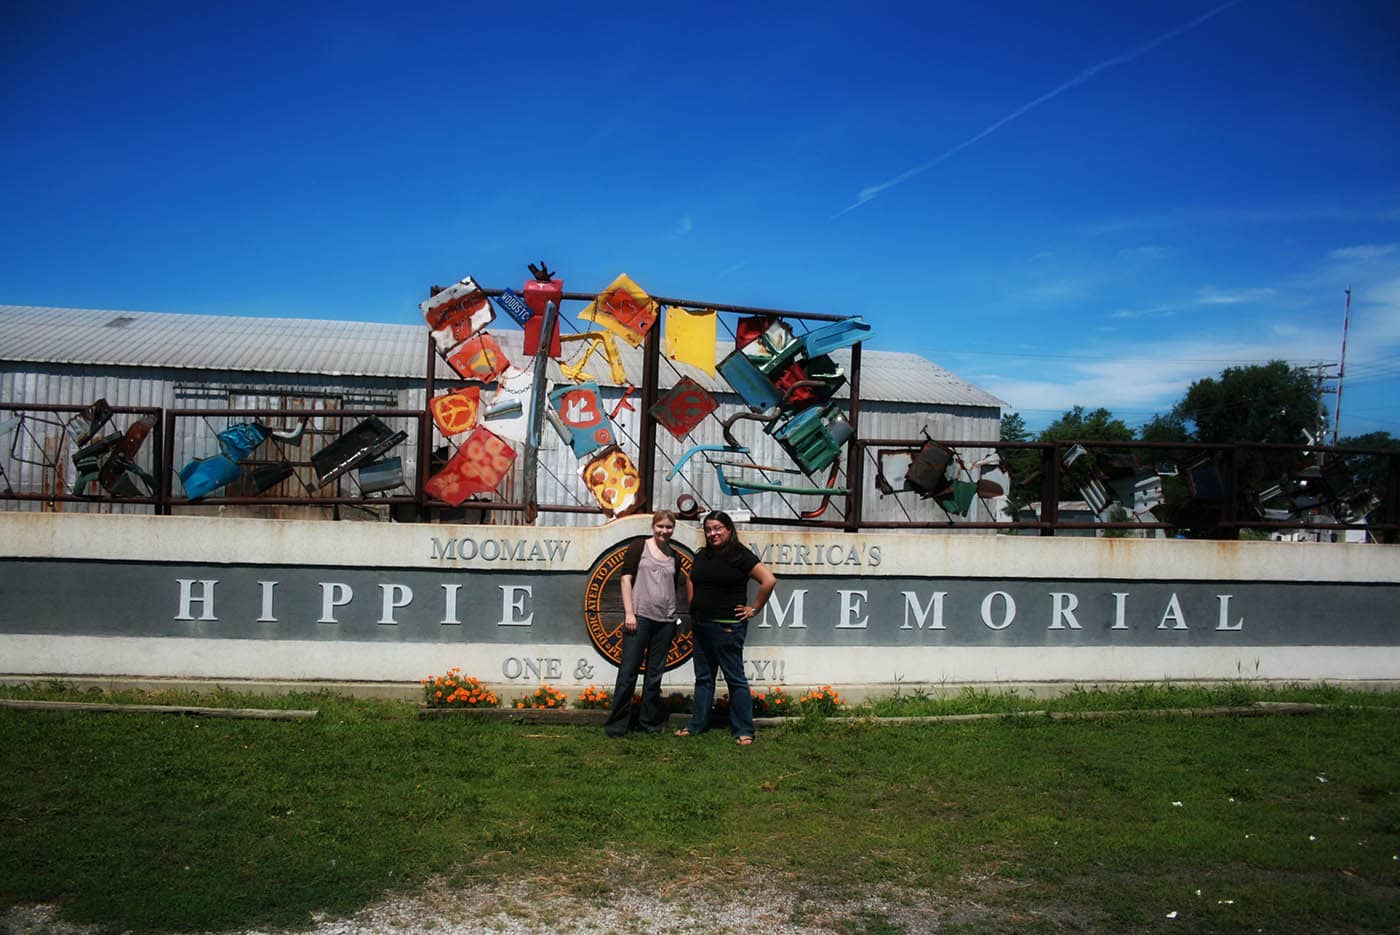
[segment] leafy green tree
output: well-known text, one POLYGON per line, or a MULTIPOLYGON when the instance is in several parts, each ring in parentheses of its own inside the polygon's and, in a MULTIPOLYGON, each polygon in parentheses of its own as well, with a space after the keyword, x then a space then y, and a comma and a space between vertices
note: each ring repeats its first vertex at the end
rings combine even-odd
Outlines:
POLYGON ((1086 413, 1083 406, 1076 405, 1050 424, 1039 436, 1039 441, 1090 440, 1115 441, 1119 440, 1130 441, 1135 438, 1131 428, 1120 419, 1113 417, 1110 411, 1101 407, 1086 413))
POLYGON ((1307 441, 1303 431, 1317 429, 1319 389, 1314 376, 1304 369, 1276 360, 1267 364, 1227 368, 1216 378, 1204 378, 1193 383, 1171 414, 1183 423, 1194 427, 1193 437, 1200 442, 1262 442, 1300 444, 1307 441))
MULTIPOLYGON (((1076 405, 1065 412, 1040 434, 1039 440, 1044 442, 1087 441, 1131 441, 1135 438, 1132 429, 1122 420, 1114 417, 1110 411, 1102 407, 1087 412, 1083 406, 1076 405)), ((1098 472, 1096 465, 1106 453, 1120 449, 1092 448, 1088 457, 1081 457, 1068 466, 1062 466, 1060 478, 1059 500, 1078 499, 1079 493, 1098 472)))
POLYGON ((1347 436, 1340 439, 1337 447, 1347 447, 1381 449, 1400 449, 1400 437, 1395 437, 1386 431, 1378 431, 1355 436, 1347 436))
POLYGON ((1183 418, 1172 412, 1163 414, 1157 414, 1140 428, 1138 435, 1139 440, 1153 442, 1187 442, 1193 440, 1183 418))
MULTIPOLYGON (((1148 442, 1190 442, 1194 440, 1183 418, 1173 411, 1156 414, 1139 429, 1139 439, 1148 442)), ((1190 498, 1185 480, 1178 476, 1162 477, 1162 505, 1154 512, 1162 516, 1175 516, 1190 498)), ((1197 456, 1189 449, 1140 449, 1138 453, 1144 462, 1188 464, 1197 456)))
MULTIPOLYGON (((1317 431, 1319 390, 1314 374, 1276 359, 1266 364, 1225 368, 1218 378, 1204 378, 1193 383, 1181 401, 1173 409, 1171 415, 1193 429, 1193 437, 1199 442, 1216 443, 1239 442, 1301 444, 1307 440, 1304 430, 1317 431)), ((1299 453, 1240 449, 1234 459, 1236 483, 1236 514, 1241 517, 1252 515, 1251 496, 1278 483, 1290 470, 1301 465, 1299 453)))
MULTIPOLYGON (((1083 406, 1075 406, 1067 410, 1036 437, 1039 442, 1063 442, 1075 440, 1133 441, 1133 429, 1102 406, 1087 412, 1083 406)), ((1042 453, 1037 450, 1001 449, 1002 465, 1008 469, 1012 481, 1008 507, 1016 517, 1031 503, 1042 499, 1042 453)), ((1066 492, 1077 490, 1094 473, 1093 458, 1082 458, 1061 473, 1061 498, 1073 499, 1077 496, 1066 492)), ((1027 442, 1031 436, 1020 414, 1008 413, 1001 418, 1001 441, 1027 442)))
MULTIPOLYGON (((1034 449, 1008 449, 999 449, 1002 466, 1007 470, 1011 482, 1008 494, 1008 509, 1012 517, 1018 517, 1026 506, 1038 498, 1040 453, 1034 449)), ((1032 440, 1021 415, 1017 413, 1004 413, 1001 419, 1000 440, 1011 442, 1024 442, 1032 440)))
POLYGON ((1029 440, 1029 432, 1021 415, 1014 412, 1009 412, 1002 415, 1000 425, 1000 441, 1022 442, 1029 440))
MULTIPOLYGON (((1379 497, 1386 489, 1391 470, 1400 470, 1394 456, 1356 454, 1352 455, 1327 455, 1327 463, 1333 467, 1324 473, 1335 486, 1348 488, 1352 492, 1366 490, 1379 497)), ((1400 439, 1384 431, 1340 438, 1337 448, 1354 448, 1379 449, 1400 453, 1400 439)), ((1337 490, 1340 495, 1348 490, 1337 490)))

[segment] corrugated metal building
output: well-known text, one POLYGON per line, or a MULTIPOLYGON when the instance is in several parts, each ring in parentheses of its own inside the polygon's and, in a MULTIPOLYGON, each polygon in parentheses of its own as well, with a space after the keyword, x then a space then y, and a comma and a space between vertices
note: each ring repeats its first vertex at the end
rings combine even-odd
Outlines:
MULTIPOLYGON (((423 408, 429 338, 425 327, 300 319, 254 318, 0 305, 0 403, 85 405, 104 397, 111 405, 209 409, 248 408, 423 408)), ((862 355, 859 438, 914 438, 926 431, 934 438, 992 442, 998 438, 1002 401, 916 354, 864 349, 862 355)), ((669 482, 665 475, 692 445, 724 443, 718 419, 709 419, 683 440, 658 429, 657 500, 670 504, 682 493, 693 493, 702 504, 729 509, 745 506, 758 515, 786 516, 815 505, 818 498, 761 494, 744 497, 742 504, 720 494, 712 469, 696 458, 669 482)), ((592 505, 578 477, 578 461, 552 432, 542 442, 538 495, 540 503, 592 505)), ((938 508, 910 493, 881 498, 874 487, 874 460, 866 465, 865 520, 944 519, 938 508)), ((219 419, 182 419, 176 431, 174 465, 215 452, 219 419)), ((31 427, 3 441, 7 481, 16 489, 38 490, 26 465, 43 441, 31 427)), ((720 419, 744 407, 723 380, 661 356, 662 393, 684 374, 712 391, 720 402, 720 419)), ((758 427, 741 421, 735 429, 760 464, 785 464, 787 458, 758 427)), ((490 330, 511 359, 520 359, 522 333, 500 316, 490 330)), ((624 388, 611 381, 608 364, 595 357, 586 368, 600 382, 609 408, 623 397, 624 388)), ((624 409, 617 420, 624 449, 635 454, 639 428, 637 411, 624 409)), ((417 455, 412 420, 385 420, 409 432, 409 440, 392 453, 403 455, 406 475, 411 478, 417 455)), ((642 352, 619 342, 623 365, 630 381, 641 384, 642 352)), ((342 429, 328 420, 313 420, 311 446, 319 446, 342 429)), ((542 523, 596 524, 596 516, 555 513, 543 516, 542 523)), ((436 362, 438 389, 461 380, 440 360, 436 362)), ((967 519, 988 519, 987 504, 977 504, 967 519)), ((989 449, 965 449, 961 454, 970 459, 989 453, 989 449)), ((837 352, 832 357, 849 368, 849 352, 837 352)), ((563 381, 557 362, 550 364, 552 380, 563 381)), ((6 508, 37 508, 7 500, 6 508)), ((582 353, 578 344, 566 346, 566 352, 582 353)), ((67 504, 66 509, 93 508, 85 504, 67 504)))

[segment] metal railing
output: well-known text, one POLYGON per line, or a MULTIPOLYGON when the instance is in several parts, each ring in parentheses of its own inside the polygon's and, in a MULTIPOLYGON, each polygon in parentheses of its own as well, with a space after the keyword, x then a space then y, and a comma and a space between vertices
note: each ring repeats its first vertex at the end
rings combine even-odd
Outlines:
MULTIPOLYGON (((990 520, 962 517, 929 493, 909 486, 893 490, 880 467, 882 455, 916 457, 929 438, 851 438, 842 479, 850 493, 826 499, 844 504, 838 519, 808 519, 795 509, 790 516, 752 516, 752 523, 846 530, 999 530, 1040 534, 1154 532, 1234 539, 1244 530, 1365 531, 1378 540, 1393 543, 1400 534, 1400 450, 1269 444, 1071 440, 1052 442, 936 441, 959 471, 988 462, 1007 472, 1001 482, 975 494, 990 520), (900 507, 904 518, 877 518, 867 510, 876 492, 900 507), (1133 518, 1113 518, 1115 507, 1128 512, 1128 487, 1146 487, 1146 501, 1133 503, 1133 518), (1089 517, 1067 515, 1066 504, 1078 500, 1089 517), (865 480, 869 465, 874 465, 875 483, 865 480)), ((105 489, 75 493, 73 452, 91 406, 0 403, 0 500, 37 503, 50 510, 72 503, 145 507, 163 516, 192 507, 384 507, 399 521, 432 521, 461 515, 424 491, 432 470, 433 425, 429 413, 406 409, 210 409, 110 406, 111 428, 120 433, 122 420, 151 422, 149 436, 132 460, 155 481, 147 495, 121 495, 105 489), (235 490, 191 499, 179 488, 179 466, 217 452, 219 433, 240 423, 315 420, 320 438, 339 437, 346 422, 372 417, 403 426, 402 454, 405 468, 400 488, 368 493, 318 479, 309 456, 289 457, 289 443, 272 436, 240 465, 247 470, 285 460, 294 470, 283 487, 255 495, 235 490)), ((457 508, 490 515, 604 514, 600 507, 562 503, 526 503, 514 496, 513 477, 487 499, 470 499, 457 508)), ((648 465, 643 508, 654 499, 659 468, 648 465)), ((969 473, 963 482, 976 486, 979 480, 969 473)))

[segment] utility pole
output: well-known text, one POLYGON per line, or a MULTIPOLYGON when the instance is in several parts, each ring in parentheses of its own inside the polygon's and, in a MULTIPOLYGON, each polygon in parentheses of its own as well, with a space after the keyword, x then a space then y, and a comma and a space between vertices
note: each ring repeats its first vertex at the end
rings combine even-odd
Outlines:
POLYGON ((1324 403, 1324 396, 1326 392, 1324 385, 1324 370, 1328 365, 1320 361, 1314 365, 1317 398, 1316 417, 1314 438, 1319 442, 1323 442, 1325 438, 1326 410, 1324 403))
MULTIPOLYGON (((1315 373, 1316 399, 1315 431, 1311 433, 1305 432, 1308 437, 1309 447, 1326 445, 1326 413, 1325 396, 1335 391, 1324 385, 1331 375, 1326 372, 1336 365, 1327 362, 1319 361, 1311 366, 1315 373)), ((1318 466, 1325 464, 1326 453, 1322 451, 1309 452, 1315 454, 1318 466)))
POLYGON ((1351 289, 1349 285, 1345 290, 1345 301, 1344 322, 1340 362, 1337 379, 1335 414, 1333 426, 1332 446, 1337 444, 1341 420, 1341 410, 1343 383, 1344 379, 1351 294, 1351 289))

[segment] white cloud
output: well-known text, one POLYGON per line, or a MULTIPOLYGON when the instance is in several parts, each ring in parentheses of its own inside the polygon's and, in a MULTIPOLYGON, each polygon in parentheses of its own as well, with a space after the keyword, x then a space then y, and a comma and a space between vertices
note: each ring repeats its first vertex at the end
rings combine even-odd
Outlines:
POLYGON ((1165 211, 1111 218, 1088 226, 1086 231, 1097 236, 1116 235, 1147 229, 1170 231, 1190 230, 1207 226, 1278 225, 1318 222, 1355 224, 1392 223, 1400 221, 1400 208, 1392 205, 1378 206, 1377 202, 1394 200, 1388 193, 1369 193, 1352 204, 1321 202, 1314 196, 1306 196, 1264 207, 1249 207, 1214 205, 1185 205, 1165 211))
POLYGON ((1168 306, 1157 306, 1152 308, 1138 309, 1122 309, 1112 312, 1109 318, 1118 319, 1154 319, 1170 317, 1176 312, 1168 306))
POLYGON ((1400 276, 1382 282, 1373 287, 1359 288, 1353 291, 1348 354, 1349 359, 1354 359, 1358 353, 1395 360, 1400 356, 1400 276))
POLYGON ((1239 0, 1228 0, 1193 19, 1161 34, 1128 51, 1112 57, 1083 70, 1067 81, 1012 111, 974 135, 934 158, 882 182, 860 189, 855 202, 833 215, 833 220, 871 201, 887 190, 912 179, 981 140, 1040 105, 1090 80, 1104 70, 1130 63, 1161 45, 1194 28, 1236 4, 1239 0))
POLYGON ((1400 245, 1392 244, 1367 244, 1334 249, 1328 254, 1328 258, 1334 260, 1353 261, 1357 260, 1366 261, 1378 259, 1395 254, 1400 245))
MULTIPOLYGON (((1132 422, 1141 421, 1127 416, 1167 410, 1182 397, 1193 381, 1218 375, 1223 369, 1280 359, 1302 365, 1329 357, 1335 362, 1340 343, 1339 330, 1311 325, 1292 329, 1292 333, 1259 335, 1238 339, 1144 340, 1142 332, 1126 332, 1116 344, 1103 343, 1082 351, 1084 359, 1046 359, 1033 361, 1036 378, 1003 378, 989 373, 978 384, 1018 409, 1061 412, 1077 404, 1090 408, 1104 407, 1132 422)), ((1400 279, 1392 285, 1400 303, 1400 279)), ((1400 333, 1400 314, 1395 315, 1395 328, 1400 333)), ((1374 350, 1364 356, 1375 360, 1374 350)))
POLYGON ((1012 404, 1014 408, 1061 411, 1079 404, 1091 409, 1101 406, 1115 412, 1165 410, 1177 401, 1194 380, 1206 375, 1201 365, 1175 361, 1107 360, 1075 364, 1066 369, 1061 379, 990 379, 980 384, 988 391, 1012 404))
POLYGON ((972 379, 1022 412, 1035 413, 1030 422, 1047 421, 1074 405, 1106 408, 1133 425, 1143 422, 1153 412, 1164 412, 1179 400, 1193 381, 1218 375, 1223 369, 1280 359, 1307 368, 1320 361, 1336 365, 1341 357, 1343 289, 1353 282, 1343 434, 1379 429, 1395 432, 1393 400, 1400 397, 1400 248, 1393 250, 1319 250, 1316 265, 1279 277, 1275 288, 1202 288, 1185 303, 1144 302, 1141 307, 1120 307, 1104 316, 1105 321, 1123 323, 1117 333, 1081 333, 1073 343, 1054 346, 1025 345, 999 351, 996 356, 1024 354, 1011 368, 1001 363, 972 379), (1189 329, 1157 322, 1174 315, 1192 320, 1189 329), (1269 311, 1265 320, 1254 313, 1269 311))
POLYGON ((679 239, 689 234, 694 228, 693 220, 690 215, 686 214, 681 217, 672 228, 668 236, 671 239, 679 239))
POLYGON ((1162 245, 1152 244, 1120 249, 1117 253, 1118 258, 1133 261, 1153 261, 1165 258, 1171 254, 1171 248, 1162 245))
POLYGON ((1011 297, 1012 301, 1030 304, 1055 303, 1085 298, 1092 292, 1092 285, 1088 280, 1073 276, 1063 276, 1056 278, 1043 280, 1015 291, 1011 297))
POLYGON ((1201 304, 1212 305, 1221 305, 1244 304, 1256 302, 1272 297, 1275 293, 1274 288, 1245 288, 1229 290, 1218 289, 1213 286, 1206 286, 1198 290, 1196 301, 1201 304))

